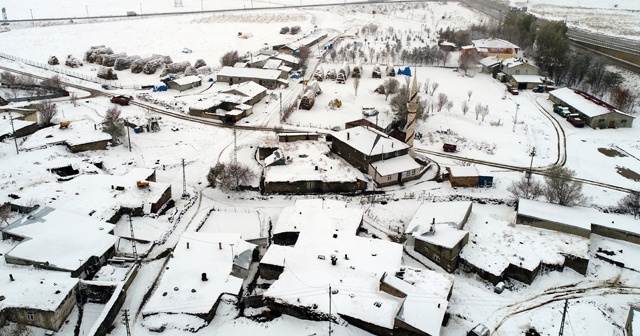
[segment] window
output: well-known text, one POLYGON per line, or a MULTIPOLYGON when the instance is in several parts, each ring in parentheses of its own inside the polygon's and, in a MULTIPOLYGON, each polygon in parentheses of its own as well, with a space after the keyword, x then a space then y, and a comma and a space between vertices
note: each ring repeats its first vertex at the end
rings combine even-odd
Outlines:
POLYGON ((627 121, 628 120, 624 119, 619 122, 621 123, 626 123, 627 121))
POLYGON ((605 119, 599 119, 598 122, 600 123, 604 123, 605 121, 605 119))
POLYGON ((411 169, 411 175, 415 175, 416 171, 414 168, 412 171, 411 169))
POLYGON ((520 73, 520 70, 515 70, 515 73, 518 74, 520 73))
POLYGON ((391 181, 391 175, 387 175, 387 181, 391 181))
POLYGON ((29 321, 33 321, 35 320, 34 313, 32 312, 27 312, 27 320, 29 321))
POLYGON ((440 261, 440 257, 436 254, 435 253, 433 254, 434 260, 435 262, 439 263, 440 261))

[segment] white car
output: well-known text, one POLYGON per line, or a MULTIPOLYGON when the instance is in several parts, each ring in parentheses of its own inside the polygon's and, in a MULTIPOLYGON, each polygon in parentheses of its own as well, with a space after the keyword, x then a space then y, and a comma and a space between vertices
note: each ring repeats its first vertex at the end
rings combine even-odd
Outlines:
POLYGON ((182 53, 192 53, 192 50, 189 48, 183 48, 182 53))

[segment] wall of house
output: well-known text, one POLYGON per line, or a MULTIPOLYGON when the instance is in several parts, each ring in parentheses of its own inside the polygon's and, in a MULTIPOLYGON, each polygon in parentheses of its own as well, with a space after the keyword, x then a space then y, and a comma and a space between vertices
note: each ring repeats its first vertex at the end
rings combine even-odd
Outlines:
MULTIPOLYGON (((388 175, 384 176, 377 174, 370 164, 369 166, 369 170, 368 174, 374 177, 375 182, 377 183, 379 187, 383 187, 391 185, 398 184, 398 174, 392 174, 390 179, 388 175)), ((404 172, 401 180, 402 183, 418 179, 424 174, 425 170, 415 169, 410 171, 404 172)))
POLYGON ((278 147, 260 147, 259 146, 258 151, 259 160, 263 160, 267 157, 271 155, 274 151, 278 149, 278 147))
POLYGON ((59 306, 54 311, 35 309, 26 307, 22 308, 6 308, 3 310, 6 320, 17 323, 46 329, 55 331, 59 330, 62 325, 74 306, 76 301, 76 296, 77 286, 70 291, 59 306), (33 313, 34 320, 28 320, 28 313, 33 313))
POLYGON ((589 259, 587 258, 583 258, 571 255, 565 255, 565 259, 564 266, 570 268, 579 273, 583 275, 586 275, 589 263, 589 259))
POLYGON ((483 279, 488 281, 495 285, 502 280, 502 274, 499 275, 493 274, 487 271, 477 267, 473 264, 461 257, 459 260, 459 265, 461 270, 468 273, 474 273, 483 279))
MULTIPOLYGON (((340 156, 356 168, 366 173, 371 162, 381 161, 383 157, 383 154, 369 156, 363 153, 357 151, 346 143, 334 137, 332 141, 332 151, 340 156)), ((385 153, 383 158, 388 159, 399 156, 408 154, 409 148, 405 148, 400 150, 385 153)))
POLYGON ((539 71, 539 68, 530 64, 526 63, 524 63, 517 66, 511 67, 505 67, 501 70, 506 74, 511 75, 538 75, 539 71))
POLYGON ((67 143, 67 147, 71 150, 70 151, 74 153, 87 151, 92 150, 106 150, 109 140, 102 140, 104 141, 100 141, 89 143, 74 145, 68 145, 67 143))
POLYGON ((591 231, 589 230, 567 225, 538 219, 518 214, 516 218, 516 223, 519 224, 528 225, 540 228, 577 235, 582 237, 589 238, 591 231))
POLYGON ((14 136, 18 138, 21 137, 27 136, 34 133, 38 131, 38 127, 37 123, 35 123, 19 129, 15 131, 14 136))
POLYGON ((259 271, 260 277, 266 280, 277 280, 284 270, 284 267, 275 265, 265 264, 261 263, 259 266, 259 271))
POLYGON ((540 267, 539 263, 533 270, 529 270, 518 265, 510 264, 504 272, 504 276, 509 278, 514 279, 527 284, 530 285, 538 274, 540 267))
POLYGON ((297 241, 299 236, 299 232, 281 232, 283 233, 274 234, 273 237, 273 243, 278 245, 291 246, 295 245, 297 241))
MULTIPOLYGON (((592 128, 609 128, 611 122, 614 123, 613 127, 626 128, 631 128, 635 118, 621 114, 615 113, 610 113, 593 117, 593 118, 586 116, 579 111, 577 112, 582 114, 588 126, 592 128)), ((570 106, 570 111, 572 108, 570 106)))
POLYGON ((297 141, 310 140, 317 141, 319 136, 317 133, 316 133, 298 134, 300 133, 290 135, 286 133, 283 133, 278 135, 279 139, 279 142, 293 142, 297 141))
POLYGON ((640 245, 640 235, 633 233, 621 230, 617 230, 609 227, 603 226, 596 224, 591 224, 591 233, 596 234, 613 239, 626 241, 632 243, 640 245))
POLYGON ((156 202, 152 204, 151 210, 153 213, 157 213, 166 202, 170 200, 172 195, 172 191, 171 186, 168 186, 166 190, 165 190, 160 198, 156 202))
POLYGON ((264 185, 263 190, 265 194, 322 194, 327 193, 350 194, 358 193, 366 189, 366 181, 355 180, 357 181, 339 182, 309 181, 300 181, 288 182, 284 181, 280 182, 265 182, 264 185))
POLYGON ((415 239, 415 243, 414 250, 440 266, 445 270, 450 273, 457 269, 459 260, 459 253, 462 248, 468 241, 468 233, 462 241, 451 249, 445 248, 444 247, 431 244, 419 239, 415 239), (436 260, 436 255, 440 259, 436 260))
MULTIPOLYGON (((628 336, 633 336, 634 334, 632 326, 632 321, 633 323, 634 315, 637 313, 633 310, 635 309, 634 307, 630 307, 627 319, 625 325, 625 330, 628 336)), ((2 325, 1 322, 0 325, 2 325)))
POLYGON ((451 175, 450 174, 449 180, 451 184, 452 187, 477 187, 479 178, 478 176, 468 176, 458 177, 451 175))
POLYGON ((440 336, 438 335, 432 335, 416 328, 397 318, 394 318, 394 326, 393 335, 396 336, 440 336))
POLYGON ((349 323, 357 327, 375 335, 382 336, 390 336, 394 335, 393 330, 385 328, 381 326, 375 325, 347 315, 343 314, 339 314, 339 316, 349 323))
MULTIPOLYGON (((379 290, 399 298, 404 298, 408 295, 405 293, 386 283, 381 281, 379 286, 379 290)), ((392 277, 394 275, 387 274, 386 276, 392 277)))

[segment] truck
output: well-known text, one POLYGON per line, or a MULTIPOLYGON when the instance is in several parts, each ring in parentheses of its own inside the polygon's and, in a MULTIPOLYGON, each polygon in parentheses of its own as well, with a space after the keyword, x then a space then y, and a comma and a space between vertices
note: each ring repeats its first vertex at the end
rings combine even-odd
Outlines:
POLYGON ((567 121, 569 121, 574 127, 581 128, 586 124, 585 120, 578 114, 576 113, 572 113, 567 116, 567 121))
POLYGON ((110 101, 113 103, 115 103, 123 106, 128 105, 131 100, 133 100, 134 99, 130 96, 120 95, 116 96, 111 97, 110 101))
POLYGON ((127 11, 127 16, 137 16, 137 13, 134 11, 127 11))

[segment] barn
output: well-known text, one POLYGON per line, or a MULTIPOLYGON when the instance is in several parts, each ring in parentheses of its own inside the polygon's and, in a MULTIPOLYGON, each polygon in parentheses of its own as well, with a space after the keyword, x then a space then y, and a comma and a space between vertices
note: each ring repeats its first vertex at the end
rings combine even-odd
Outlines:
POLYGON ((572 113, 579 113, 588 126, 592 128, 611 128, 626 127, 631 128, 633 123, 634 117, 624 112, 619 110, 605 102, 589 94, 576 89, 565 88, 554 90, 549 93, 549 98, 553 103, 568 107, 572 113))

